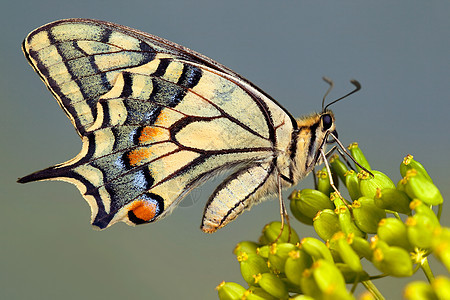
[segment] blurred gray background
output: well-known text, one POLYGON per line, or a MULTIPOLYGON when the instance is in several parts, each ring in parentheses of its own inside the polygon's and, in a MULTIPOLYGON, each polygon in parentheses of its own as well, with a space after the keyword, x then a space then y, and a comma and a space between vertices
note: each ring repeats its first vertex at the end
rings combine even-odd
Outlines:
MULTIPOLYGON (((90 209, 74 186, 59 181, 21 185, 14 183, 18 177, 72 158, 80 149, 81 143, 70 123, 21 53, 20 44, 30 31, 48 22, 67 17, 85 17, 107 20, 139 29, 169 39, 206 55, 233 69, 265 90, 296 116, 320 110, 321 99, 328 86, 320 79, 324 75, 334 79, 336 86, 328 99, 340 97, 352 88, 348 79, 357 78, 364 88, 358 93, 332 107, 336 116, 339 135, 344 144, 358 141, 373 167, 386 173, 396 181, 400 178, 398 167, 404 155, 411 153, 425 165, 447 200, 450 194, 449 157, 450 2, 446 1, 210 1, 117 0, 96 1, 43 0, 3 2, 0 17, 2 31, 0 65, 1 108, 0 113, 1 155, 0 264, 0 299, 216 299, 217 293, 213 288, 223 280, 242 282, 238 264, 232 253, 234 245, 241 240, 256 240, 264 224, 279 219, 277 201, 273 200, 260 204, 214 235, 206 235, 199 230, 204 204, 218 180, 201 188, 168 218, 154 224, 133 228, 120 224, 101 232, 94 231, 89 224, 90 209)), ((400 299, 402 287, 408 280, 386 279, 374 282, 388 299, 400 299)), ((311 228, 293 220, 293 225, 301 237, 314 235, 311 228)), ((450 226, 448 205, 445 209, 443 223, 450 226)), ((299 187, 311 187, 312 181, 309 176, 299 187)), ((447 273, 432 261, 432 268, 438 272, 447 273)), ((425 279, 419 270, 416 279, 425 279)))

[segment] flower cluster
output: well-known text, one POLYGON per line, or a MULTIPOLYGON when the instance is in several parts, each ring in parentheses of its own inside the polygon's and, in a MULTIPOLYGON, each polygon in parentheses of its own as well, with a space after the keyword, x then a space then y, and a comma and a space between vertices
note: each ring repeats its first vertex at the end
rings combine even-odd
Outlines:
POLYGON ((325 168, 317 173, 316 188, 295 191, 289 196, 292 215, 301 222, 313 226, 317 234, 323 241, 309 236, 300 240, 294 229, 286 226, 281 233, 281 222, 273 222, 265 226, 258 242, 244 241, 239 243, 234 250, 243 278, 248 284, 247 288, 233 282, 222 282, 217 288, 220 299, 354 299, 353 293, 359 283, 366 287, 368 299, 384 299, 373 283, 373 279, 387 276, 406 277, 413 275, 419 268, 423 270, 429 282, 412 282, 404 289, 404 298, 409 299, 450 299, 450 278, 442 276, 435 279, 428 264, 427 256, 433 254, 450 272, 450 229, 441 226, 439 220, 442 209, 443 197, 423 166, 410 155, 406 156, 400 166, 401 180, 396 184, 384 173, 372 169, 358 145, 354 143, 348 146, 352 156, 360 164, 353 171, 336 155, 330 159, 333 181, 337 185, 339 181, 345 185, 350 200, 345 199, 332 186, 325 168), (363 260, 370 262, 379 270, 379 274, 371 275, 363 269, 363 260))

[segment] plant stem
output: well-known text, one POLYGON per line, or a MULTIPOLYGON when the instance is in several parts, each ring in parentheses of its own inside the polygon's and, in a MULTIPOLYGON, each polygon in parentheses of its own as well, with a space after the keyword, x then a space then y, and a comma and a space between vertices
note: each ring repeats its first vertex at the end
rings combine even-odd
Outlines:
POLYGON ((428 262, 427 258, 426 257, 421 261, 420 266, 424 273, 430 283, 432 283, 434 280, 435 279, 428 262))
POLYGON ((358 273, 355 280, 351 290, 351 294, 355 294, 354 293, 359 282, 360 275, 358 274, 360 273, 358 273))
POLYGON ((438 208, 437 217, 440 222, 440 220, 442 212, 443 205, 442 203, 438 205, 438 208))
POLYGON ((374 299, 379 300, 385 300, 384 296, 383 296, 373 283, 372 281, 368 280, 366 281, 362 281, 362 283, 371 294, 373 295, 374 299))
POLYGON ((401 218, 398 213, 399 212, 393 212, 394 216, 399 220, 401 220, 401 218))

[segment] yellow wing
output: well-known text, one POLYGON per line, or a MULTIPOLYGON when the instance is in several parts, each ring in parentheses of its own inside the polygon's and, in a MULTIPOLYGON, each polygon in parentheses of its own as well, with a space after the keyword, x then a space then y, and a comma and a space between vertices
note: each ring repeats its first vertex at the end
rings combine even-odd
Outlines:
POLYGON ((54 22, 37 29, 25 39, 23 49, 29 61, 42 78, 72 122, 83 141, 83 149, 74 159, 21 178, 19 182, 43 180, 63 180, 75 184, 92 208, 92 224, 103 229, 121 220, 131 225, 155 221, 169 213, 189 191, 222 170, 236 170, 214 193, 205 209, 203 230, 211 232, 227 223, 256 201, 256 197, 266 193, 273 185, 269 179, 273 176, 277 158, 288 153, 292 133, 296 126, 295 120, 270 98, 249 82, 225 67, 195 52, 157 37, 115 24, 92 20, 72 19, 54 22))

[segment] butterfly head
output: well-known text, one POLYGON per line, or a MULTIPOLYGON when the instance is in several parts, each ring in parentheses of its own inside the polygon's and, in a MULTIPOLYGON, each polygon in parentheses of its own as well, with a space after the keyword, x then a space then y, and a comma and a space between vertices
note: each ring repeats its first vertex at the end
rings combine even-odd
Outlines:
POLYGON ((322 109, 320 113, 316 113, 303 118, 297 119, 297 129, 295 132, 290 154, 292 159, 294 159, 294 165, 296 166, 294 182, 298 181, 309 173, 319 161, 321 152, 325 152, 327 144, 337 142, 342 149, 342 146, 338 139, 338 135, 336 130, 334 114, 328 107, 356 92, 360 90, 361 86, 359 82, 355 80, 350 81, 355 87, 351 92, 325 105, 325 99, 335 84, 329 79, 325 77, 323 78, 330 86, 322 99, 322 109))

